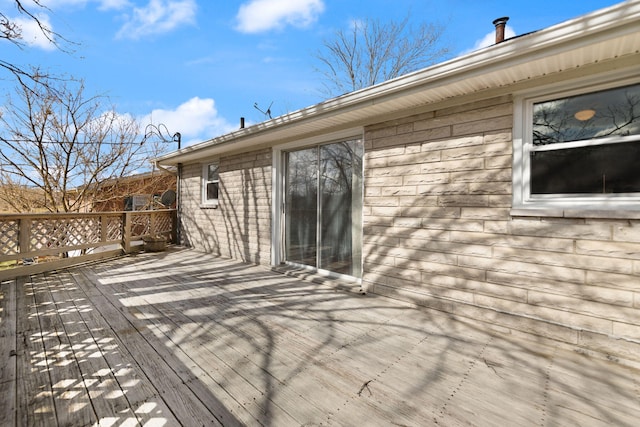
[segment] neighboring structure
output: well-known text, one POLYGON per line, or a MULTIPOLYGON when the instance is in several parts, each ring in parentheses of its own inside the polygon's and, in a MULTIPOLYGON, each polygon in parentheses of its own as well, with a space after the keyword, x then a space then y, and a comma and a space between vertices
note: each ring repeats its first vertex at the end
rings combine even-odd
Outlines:
POLYGON ((179 213, 184 244, 225 256, 265 265, 300 265, 342 278, 361 281, 364 290, 414 302, 478 322, 504 333, 531 333, 619 357, 640 360, 640 1, 630 1, 459 57, 453 60, 189 147, 159 159, 160 164, 180 167, 179 213))
POLYGON ((177 178, 175 174, 165 171, 155 171, 125 177, 123 177, 102 183, 99 188, 95 193, 95 197, 89 210, 94 212, 117 211, 146 210, 170 208, 175 207, 173 202, 171 206, 165 206, 160 203, 160 199, 163 193, 169 190, 175 192, 177 187, 177 178))

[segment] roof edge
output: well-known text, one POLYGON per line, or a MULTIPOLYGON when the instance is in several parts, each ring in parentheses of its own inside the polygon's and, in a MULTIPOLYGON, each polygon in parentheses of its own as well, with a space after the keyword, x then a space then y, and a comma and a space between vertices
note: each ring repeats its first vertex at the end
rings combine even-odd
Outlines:
POLYGON ((272 119, 195 144, 156 159, 157 163, 171 165, 181 162, 183 158, 189 158, 199 151, 205 153, 208 148, 225 146, 241 140, 267 134, 285 126, 292 126, 329 115, 336 115, 341 112, 373 104, 380 100, 389 96, 395 96, 422 86, 430 86, 454 82, 473 75, 489 73, 493 69, 518 65, 542 56, 552 55, 580 41, 593 43, 601 39, 636 32, 640 14, 640 0, 629 0, 528 34, 508 39, 502 42, 384 82, 330 99, 272 119))

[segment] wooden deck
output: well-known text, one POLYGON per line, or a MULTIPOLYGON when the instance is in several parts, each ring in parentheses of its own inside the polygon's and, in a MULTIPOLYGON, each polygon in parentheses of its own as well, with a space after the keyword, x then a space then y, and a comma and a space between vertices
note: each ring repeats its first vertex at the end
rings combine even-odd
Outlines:
POLYGON ((328 426, 427 426, 431 425, 524 426, 637 426, 640 422, 640 371, 538 342, 491 335, 435 311, 414 308, 390 299, 337 290, 328 283, 318 284, 229 260, 215 258, 189 250, 174 250, 157 254, 141 254, 1 283, 0 292, 0 426, 199 426, 203 425, 328 426))

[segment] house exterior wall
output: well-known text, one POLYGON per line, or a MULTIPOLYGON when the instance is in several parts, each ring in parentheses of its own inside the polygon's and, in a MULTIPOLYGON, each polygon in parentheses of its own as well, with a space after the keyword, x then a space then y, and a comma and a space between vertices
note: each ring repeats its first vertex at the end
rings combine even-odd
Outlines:
POLYGON ((202 194, 202 163, 183 165, 182 172, 180 210, 182 243, 203 251, 258 264, 270 265, 271 215, 271 149, 261 150, 218 158, 220 183, 219 192, 219 204, 217 208, 205 208, 201 206, 202 194))
MULTIPOLYGON (((362 282, 365 290, 440 310, 505 334, 533 334, 622 358, 640 361, 640 220, 599 218, 596 211, 582 217, 529 216, 512 208, 513 125, 514 101, 509 95, 418 114, 366 127, 364 134, 363 273, 362 282)), ((271 264, 272 149, 266 149, 220 157, 220 196, 218 209, 201 207, 202 163, 185 165, 182 170, 181 217, 183 243, 208 252, 263 265, 271 264)))
POLYGON ((365 128, 364 265, 363 285, 368 291, 407 300, 482 322, 504 333, 531 333, 610 354, 638 359, 640 336, 640 220, 514 216, 511 210, 512 186, 512 139, 513 103, 511 97, 500 97, 462 106, 443 109, 365 128))

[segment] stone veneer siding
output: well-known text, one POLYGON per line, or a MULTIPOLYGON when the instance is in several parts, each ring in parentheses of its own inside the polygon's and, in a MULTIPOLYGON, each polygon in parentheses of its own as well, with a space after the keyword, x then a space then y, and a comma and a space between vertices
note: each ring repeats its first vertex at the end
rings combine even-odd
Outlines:
POLYGON ((270 148, 256 151, 218 158, 220 182, 219 187, 219 205, 216 209, 201 207, 202 177, 202 166, 211 162, 207 160, 201 163, 185 165, 182 170, 181 209, 182 243, 200 250, 257 264, 270 265, 271 227, 271 201, 272 197, 271 184, 272 155, 270 148))
POLYGON ((538 217, 512 216, 512 98, 500 97, 462 106, 448 108, 368 127, 365 132, 364 260, 363 286, 372 292, 412 301, 419 304, 483 322, 504 333, 532 333, 613 355, 640 359, 640 241, 640 220, 538 217))

